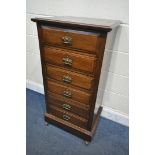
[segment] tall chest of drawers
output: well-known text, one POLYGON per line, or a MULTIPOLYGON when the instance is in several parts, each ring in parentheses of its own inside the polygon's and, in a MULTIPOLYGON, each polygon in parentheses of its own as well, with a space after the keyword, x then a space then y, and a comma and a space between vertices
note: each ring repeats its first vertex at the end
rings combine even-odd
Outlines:
POLYGON ((46 122, 51 123, 87 141, 91 141, 96 129, 102 109, 102 106, 97 106, 96 101, 102 63, 103 58, 105 49, 105 45, 107 41, 107 37, 109 32, 115 30, 119 26, 120 22, 119 21, 99 19, 66 17, 54 17, 50 18, 36 18, 30 19, 37 23, 38 34, 39 40, 41 61, 42 67, 43 82, 44 86, 46 107, 45 120, 46 122))

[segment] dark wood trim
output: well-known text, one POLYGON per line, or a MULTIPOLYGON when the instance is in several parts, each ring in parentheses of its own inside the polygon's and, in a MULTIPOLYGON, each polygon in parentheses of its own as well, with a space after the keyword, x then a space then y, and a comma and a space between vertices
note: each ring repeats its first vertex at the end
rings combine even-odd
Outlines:
POLYGON ((100 116, 103 108, 100 106, 96 115, 95 116, 93 124, 92 131, 91 129, 92 137, 93 137, 96 131, 97 126, 99 122, 100 116))
POLYGON ((43 47, 41 43, 41 37, 42 37, 40 25, 41 24, 37 23, 37 28, 39 40, 40 55, 41 63, 42 71, 43 85, 44 87, 45 97, 46 111, 48 109, 47 102, 47 92, 46 77, 44 76, 43 75, 47 74, 46 73, 46 67, 43 60, 43 55, 42 50, 43 52, 43 47))
POLYGON ((105 38, 105 41, 106 42, 107 35, 103 38, 104 37, 100 37, 98 42, 98 46, 97 50, 98 48, 97 54, 99 55, 97 55, 99 59, 98 64, 95 71, 95 82, 94 87, 95 85, 93 95, 90 107, 91 107, 89 113, 88 129, 91 130, 93 126, 93 122, 92 124, 94 117, 94 111, 96 103, 96 100, 98 88, 100 77, 101 70, 103 57, 104 57, 104 53, 105 45, 106 43, 103 43, 104 41, 103 41, 105 38))
POLYGON ((33 18, 31 19, 34 23, 35 22, 42 24, 49 24, 57 27, 61 26, 64 27, 68 28, 66 27, 71 27, 76 29, 76 28, 80 29, 78 28, 82 29, 86 29, 90 31, 97 31, 110 32, 113 28, 118 26, 120 23, 120 21, 118 20, 114 22, 115 23, 109 26, 103 25, 97 25, 84 23, 65 21, 57 20, 53 18, 54 19, 50 18, 51 19, 45 18, 33 18))

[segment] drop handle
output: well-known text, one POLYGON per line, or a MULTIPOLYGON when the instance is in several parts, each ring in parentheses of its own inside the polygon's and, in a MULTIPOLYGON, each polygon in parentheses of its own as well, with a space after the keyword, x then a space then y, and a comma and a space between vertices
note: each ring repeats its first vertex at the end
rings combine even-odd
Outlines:
POLYGON ((63 115, 63 119, 67 121, 71 119, 70 118, 68 115, 63 115))
POLYGON ((72 43, 72 38, 68 36, 63 36, 62 38, 62 42, 66 45, 71 45, 72 43))
POLYGON ((63 81, 67 83, 71 83, 72 79, 70 76, 66 75, 64 76, 63 77, 63 81))
POLYGON ((65 57, 62 59, 64 64, 65 65, 72 66, 72 58, 71 60, 68 56, 66 57, 65 57))
POLYGON ((73 97, 72 96, 72 93, 68 91, 63 91, 63 96, 69 98, 73 97))
POLYGON ((67 104, 63 104, 62 107, 67 110, 70 110, 71 108, 71 106, 67 104))

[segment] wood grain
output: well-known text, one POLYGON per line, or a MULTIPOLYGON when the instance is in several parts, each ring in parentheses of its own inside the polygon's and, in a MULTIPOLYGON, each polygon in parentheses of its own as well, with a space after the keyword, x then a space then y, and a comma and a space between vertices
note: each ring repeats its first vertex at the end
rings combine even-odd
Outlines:
POLYGON ((71 93, 72 95, 71 94, 71 99, 82 103, 85 104, 89 105, 91 100, 91 94, 77 89, 72 89, 74 88, 68 87, 63 85, 50 80, 45 81, 47 82, 47 87, 48 91, 64 96, 63 94, 65 90, 66 91, 67 91, 71 93))
POLYGON ((73 51, 57 48, 51 47, 47 47, 45 46, 43 50, 43 57, 45 62, 53 64, 58 65, 69 68, 77 69, 82 71, 90 73, 94 73, 94 71, 96 64, 96 59, 95 57, 91 57, 77 53, 71 52, 73 51), (67 65, 64 64, 63 59, 63 58, 67 58, 67 57, 72 60, 72 64, 71 66, 67 65))
POLYGON ((52 93, 48 93, 47 97, 48 95, 47 101, 48 99, 48 104, 53 105, 64 110, 74 113, 77 115, 78 115, 86 119, 88 119, 88 115, 89 107, 84 104, 81 103, 70 99, 68 99, 60 95, 52 93), (70 106, 71 107, 67 109, 62 106, 65 104, 66 104, 70 106))
POLYGON ((79 117, 79 116, 69 112, 67 112, 61 109, 54 106, 48 105, 48 113, 50 113, 64 120, 65 121, 70 122, 78 126, 85 128, 87 127, 87 120, 81 117, 79 117), (65 115, 68 119, 69 120, 63 119, 66 117, 64 117, 65 115))
POLYGON ((90 90, 93 88, 94 84, 94 78, 89 76, 84 75, 76 73, 72 71, 70 71, 53 66, 47 65, 46 66, 46 73, 49 78, 57 80, 61 82, 66 83, 69 85, 71 84, 71 85, 80 87, 85 89, 90 90), (71 81, 68 82, 64 80, 64 77, 68 77, 67 76, 71 78, 71 81))
POLYGON ((46 44, 53 45, 55 45, 69 47, 77 49, 81 49, 83 50, 90 51, 90 53, 95 53, 97 41, 98 34, 92 33, 84 33, 86 32, 81 33, 78 31, 70 31, 66 29, 59 29, 49 28, 44 26, 42 29, 42 42, 46 44), (71 44, 64 44, 62 38, 62 37, 67 36, 73 39, 71 44))

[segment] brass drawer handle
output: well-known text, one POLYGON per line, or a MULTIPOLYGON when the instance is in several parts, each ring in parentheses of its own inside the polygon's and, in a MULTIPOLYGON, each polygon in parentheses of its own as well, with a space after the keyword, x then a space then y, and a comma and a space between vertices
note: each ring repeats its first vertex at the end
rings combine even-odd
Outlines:
POLYGON ((64 36, 63 38, 62 36, 62 42, 67 45, 71 45, 72 43, 72 38, 68 36, 64 36))
POLYGON ((72 79, 71 77, 67 75, 68 76, 63 76, 63 81, 67 83, 71 83, 72 79))
POLYGON ((67 121, 71 119, 70 118, 68 115, 63 115, 63 119, 67 121))
POLYGON ((65 97, 71 98, 72 97, 72 93, 68 91, 64 91, 63 94, 64 98, 65 97))
POLYGON ((71 59, 67 57, 63 58, 63 61, 64 65, 72 66, 72 59, 71 59))
POLYGON ((67 110, 70 110, 71 108, 71 106, 67 104, 63 104, 62 107, 67 110))

